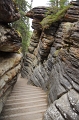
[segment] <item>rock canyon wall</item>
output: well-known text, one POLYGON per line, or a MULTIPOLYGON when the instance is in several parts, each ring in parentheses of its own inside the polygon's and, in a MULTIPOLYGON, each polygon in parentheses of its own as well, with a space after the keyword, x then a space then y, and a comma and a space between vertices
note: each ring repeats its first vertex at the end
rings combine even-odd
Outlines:
POLYGON ((18 32, 9 26, 8 23, 10 23, 14 21, 19 19, 20 18, 20 14, 18 13, 17 8, 14 2, 15 1, 9 0, 0 0, 0 114, 1 112, 3 107, 7 98, 7 97, 10 93, 13 87, 16 82, 18 73, 21 67, 20 63, 21 61, 22 55, 18 53, 19 48, 20 50, 21 45, 21 41, 22 41, 20 36, 19 36, 18 32))
POLYGON ((79 120, 79 72, 79 2, 77 2, 73 1, 71 6, 70 7, 66 12, 63 18, 53 23, 50 27, 46 29, 42 29, 40 22, 46 17, 46 13, 48 9, 45 7, 38 7, 34 8, 27 13, 26 15, 31 18, 33 19, 32 24, 32 28, 34 29, 33 34, 31 38, 30 45, 28 49, 28 53, 26 54, 26 58, 24 59, 24 63, 22 69, 22 76, 28 78, 30 83, 37 86, 41 87, 47 92, 48 96, 48 108, 45 114, 44 115, 44 120, 79 120))

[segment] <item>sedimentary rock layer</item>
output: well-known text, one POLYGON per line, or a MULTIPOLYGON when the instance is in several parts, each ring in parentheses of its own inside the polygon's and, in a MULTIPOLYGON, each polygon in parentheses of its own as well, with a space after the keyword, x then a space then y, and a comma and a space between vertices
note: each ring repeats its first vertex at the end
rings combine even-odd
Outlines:
POLYGON ((0 114, 8 96, 12 90, 13 87, 16 82, 17 78, 17 76, 21 68, 20 62, 21 62, 22 55, 20 54, 18 54, 18 50, 20 49, 22 40, 20 35, 19 32, 18 32, 11 27, 10 27, 8 23, 10 23, 19 19, 20 18, 20 14, 18 12, 18 8, 17 8, 15 3, 14 0, 0 0, 0 114))
POLYGON ((17 31, 12 28, 8 26, 0 25, 0 51, 9 52, 15 52, 19 50, 21 45, 22 40, 21 37, 17 31))
POLYGON ((13 87, 16 82, 17 78, 17 75, 20 71, 21 67, 20 63, 21 61, 22 55, 17 53, 8 53, 0 52, 0 112, 1 112, 7 98, 11 91, 13 87))
POLYGON ((0 0, 0 22, 5 23, 7 23, 15 21, 19 19, 20 18, 20 14, 18 13, 18 9, 14 1, 15 0, 0 0))
POLYGON ((6 83, 6 84, 0 91, 0 114, 4 106, 7 99, 7 98, 11 92, 15 84, 17 79, 17 75, 14 77, 13 77, 11 81, 6 83))
MULTIPOLYGON (((2 52, 3 55, 0 55, 0 77, 5 73, 10 70, 10 69, 15 67, 16 65, 20 63, 22 55, 17 53, 7 53, 9 54, 4 56, 4 52, 3 54, 2 52)), ((0 54, 1 54, 2 53, 0 53, 0 54)), ((5 52, 5 54, 6 54, 6 53, 5 52)))
MULTIPOLYGON (((45 90, 47 90, 48 98, 49 105, 50 105, 46 112, 44 116, 44 120, 79 120, 79 107, 78 103, 79 95, 79 20, 79 4, 78 0, 76 3, 75 0, 67 11, 65 15, 62 19, 61 22, 59 20, 57 23, 53 23, 49 28, 50 29, 41 30, 37 25, 37 31, 40 33, 38 45, 32 47, 31 42, 30 45, 30 51, 26 54, 31 54, 27 57, 27 55, 26 56, 25 63, 27 63, 28 64, 24 64, 24 72, 22 71, 29 79, 29 81, 33 83, 35 85, 41 87, 45 90), (34 56, 34 59, 30 56, 34 56), (34 67, 34 63, 36 63, 35 65, 34 67), (26 73, 25 71, 27 71, 27 75, 26 73)), ((35 20, 36 18, 32 17, 37 13, 34 12, 27 16, 34 18, 33 19, 35 20)), ((36 25, 35 28, 33 27, 35 29, 36 29, 36 25)))
POLYGON ((40 20, 41 18, 41 20, 45 17, 47 12, 48 12, 48 8, 44 6, 38 6, 40 7, 36 7, 27 12, 26 15, 27 16, 33 19, 35 18, 40 20))

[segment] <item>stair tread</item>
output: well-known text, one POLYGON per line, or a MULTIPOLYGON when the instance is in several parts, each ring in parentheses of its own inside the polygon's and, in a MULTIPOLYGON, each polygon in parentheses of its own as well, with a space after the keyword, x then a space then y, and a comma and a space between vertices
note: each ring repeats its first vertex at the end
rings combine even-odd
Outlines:
MULTIPOLYGON (((32 94, 32 92, 30 91, 27 91, 23 92, 16 92, 18 93, 12 92, 11 95, 16 95, 19 94, 17 95, 24 94, 32 94)), ((40 91, 36 91, 34 92, 33 90, 34 94, 40 94, 40 91)), ((45 95, 45 92, 41 92, 44 93, 45 95)))
POLYGON ((44 112, 40 112, 38 113, 37 113, 33 114, 35 113, 31 114, 27 114, 26 116, 26 113, 19 114, 14 116, 2 116, 0 119, 1 120, 33 120, 43 117, 44 112))
POLYGON ((46 98, 48 96, 44 95, 40 95, 38 96, 32 96, 28 98, 28 97, 19 98, 13 99, 9 99, 8 97, 7 102, 11 101, 12 102, 16 101, 14 102, 24 100, 29 99, 27 100, 31 99, 35 99, 42 98, 46 98))
POLYGON ((13 103, 6 103, 5 106, 8 105, 13 105, 22 104, 27 103, 25 104, 29 103, 33 103, 36 102, 45 101, 46 103, 46 99, 37 99, 39 100, 34 99, 36 100, 24 101, 16 103, 11 102, 13 103))
MULTIPOLYGON (((30 112, 20 113, 13 114, 7 115, 5 115, 6 119, 9 115, 9 117, 13 117, 18 116, 31 114, 41 113, 45 111, 46 109, 42 110, 39 110, 30 112)), ((2 119, 4 116, 1 116, 2 119)))
MULTIPOLYGON (((24 90, 20 89, 22 90, 13 90, 12 93, 24 92, 30 92, 32 90, 30 89, 22 89, 24 90)), ((31 89, 35 92, 36 91, 40 92, 44 92, 44 91, 36 89, 36 90, 31 89)))
MULTIPOLYGON (((26 106, 22 107, 24 106, 20 107, 20 106, 17 108, 11 108, 3 109, 3 113, 5 111, 15 110, 28 108, 32 108, 44 106, 47 106, 47 104, 45 103, 41 104, 35 105, 34 104, 30 106, 26 106)), ((5 108, 5 107, 4 106, 4 108, 5 108)))
POLYGON ((35 86, 29 85, 27 84, 27 80, 22 78, 19 78, 12 92, 8 98, 5 105, 0 117, 0 120, 42 120, 45 110, 46 112, 47 104, 47 96, 45 92, 40 88, 35 86))
POLYGON ((29 108, 17 109, 5 111, 3 111, 1 115, 4 116, 13 115, 17 113, 17 114, 26 113, 28 114, 30 111, 31 115, 33 111, 34 112, 38 113, 38 111, 46 111, 46 106, 40 106, 37 108, 38 107, 29 108))
POLYGON ((5 109, 10 108, 16 108, 20 106, 21 107, 28 106, 32 106, 33 104, 36 105, 40 105, 45 103, 45 101, 41 101, 39 102, 31 102, 26 104, 26 103, 19 104, 11 105, 5 105, 5 109))
POLYGON ((12 97, 16 98, 25 96, 28 97, 32 96, 36 96, 39 95, 37 96, 41 95, 45 95, 45 93, 40 93, 38 94, 28 94, 16 95, 17 94, 13 95, 10 95, 9 98, 14 98, 12 97))

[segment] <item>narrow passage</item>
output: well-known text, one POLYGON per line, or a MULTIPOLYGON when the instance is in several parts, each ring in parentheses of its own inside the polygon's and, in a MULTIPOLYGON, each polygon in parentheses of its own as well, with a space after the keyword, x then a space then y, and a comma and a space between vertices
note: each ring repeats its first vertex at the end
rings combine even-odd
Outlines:
POLYGON ((3 110, 0 116, 0 120, 42 120, 44 112, 46 111, 47 105, 47 98, 46 94, 41 88, 30 85, 27 84, 27 80, 23 78, 19 77, 21 76, 19 75, 16 85, 15 85, 13 90, 11 94, 8 98, 3 110))

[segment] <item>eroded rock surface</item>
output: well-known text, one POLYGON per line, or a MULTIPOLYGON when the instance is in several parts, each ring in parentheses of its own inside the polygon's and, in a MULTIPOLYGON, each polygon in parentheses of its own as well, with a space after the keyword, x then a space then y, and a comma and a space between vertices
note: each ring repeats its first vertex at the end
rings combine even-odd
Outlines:
POLYGON ((10 22, 12 22, 19 19, 20 17, 20 16, 17 10, 16 5, 14 2, 15 1, 9 0, 1 0, 0 3, 0 114, 1 112, 9 94, 11 93, 13 87, 16 82, 18 74, 21 68, 21 64, 20 64, 21 62, 22 54, 19 54, 18 51, 20 49, 22 40, 21 37, 17 31, 12 28, 7 24, 10 22))
POLYGON ((14 1, 15 0, 0 0, 0 22, 5 23, 7 23, 15 21, 19 19, 20 18, 20 14, 18 13, 18 9, 14 1))
POLYGON ((0 51, 9 52, 15 52, 19 50, 21 45, 22 40, 21 37, 17 31, 8 26, 0 25, 0 51))
MULTIPOLYGON (((39 36, 37 35, 36 39, 33 38, 33 41, 31 42, 28 50, 29 50, 27 54, 25 59, 23 68, 22 75, 28 77, 30 83, 31 82, 35 85, 41 87, 45 90, 47 91, 48 95, 49 106, 44 116, 44 120, 79 120, 79 107, 78 103, 79 95, 79 8, 79 2, 72 1, 74 2, 70 3, 73 4, 67 11, 63 19, 62 18, 62 22, 59 22, 59 21, 51 25, 49 29, 42 30, 42 28, 37 26, 37 30, 35 25, 35 27, 33 27, 37 33, 39 33, 39 36), (35 42, 36 41, 38 41, 36 45, 37 46, 33 46, 35 42)), ((29 13, 31 15, 27 15, 35 20, 34 14, 36 14, 34 11, 33 13, 29 11, 29 13)), ((33 36, 35 36, 35 33, 33 33, 33 36)), ((39 9, 39 13, 40 15, 40 11, 39 9)), ((40 16, 39 19, 40 21, 40 16)))

